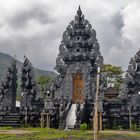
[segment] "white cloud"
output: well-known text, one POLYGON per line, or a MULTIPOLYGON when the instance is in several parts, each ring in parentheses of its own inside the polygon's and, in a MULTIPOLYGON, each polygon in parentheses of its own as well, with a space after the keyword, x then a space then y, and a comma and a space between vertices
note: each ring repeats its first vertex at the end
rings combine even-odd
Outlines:
MULTIPOLYGON (((127 68, 130 58, 133 57, 140 47, 139 45, 140 43, 139 36, 140 38, 140 28, 138 20, 139 22, 140 20, 140 8, 139 10, 140 5, 140 1, 136 0, 133 0, 135 1, 132 1, 124 7, 121 11, 123 21, 124 25, 121 29, 121 35, 119 39, 120 44, 117 46, 110 46, 108 50, 108 56, 106 58, 107 62, 122 66, 125 70, 127 68)), ((115 41, 115 38, 114 39, 115 41)))
POLYGON ((139 23, 140 19, 140 1, 137 0, 136 2, 136 0, 134 1, 130 4, 123 10, 124 20, 125 25, 123 29, 123 36, 129 39, 134 43, 139 44, 140 42, 140 27, 139 23))
POLYGON ((62 38, 62 34, 68 25, 70 21, 74 19, 78 6, 81 5, 81 7, 86 19, 88 19, 97 33, 97 37, 99 41, 101 47, 101 51, 106 63, 110 63, 115 65, 119 65, 125 68, 128 63, 130 58, 135 54, 139 47, 138 44, 140 44, 139 38, 140 34, 140 28, 139 24, 140 18, 140 9, 139 11, 140 4, 139 0, 113 0, 115 1, 109 0, 51 0, 1 0, 0 7, 1 11, 0 14, 0 51, 8 53, 12 55, 16 54, 18 59, 22 60, 24 53, 28 56, 34 66, 39 67, 45 69, 53 69, 55 65, 55 60, 58 54, 58 49, 62 38))

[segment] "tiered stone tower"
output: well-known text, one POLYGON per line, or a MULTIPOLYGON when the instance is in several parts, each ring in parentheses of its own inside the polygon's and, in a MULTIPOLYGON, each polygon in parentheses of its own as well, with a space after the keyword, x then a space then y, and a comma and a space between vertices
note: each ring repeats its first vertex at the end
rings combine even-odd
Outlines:
POLYGON ((70 22, 70 23, 66 29, 66 31, 64 31, 61 43, 59 47, 59 54, 57 59, 56 60, 56 70, 60 73, 59 80, 59 89, 56 91, 59 99, 63 97, 65 99, 71 98, 74 103, 80 102, 80 103, 84 102, 85 98, 92 99, 93 99, 95 91, 95 82, 97 67, 99 66, 101 67, 103 63, 103 58, 99 50, 99 44, 97 39, 96 38, 96 32, 92 27, 90 23, 85 19, 79 5, 79 8, 76 15, 74 20, 70 22))
POLYGON ((97 67, 102 67, 103 62, 103 58, 99 50, 100 48, 98 41, 96 37, 96 32, 92 27, 90 23, 84 17, 80 8, 77 11, 77 15, 76 15, 74 20, 70 22, 70 23, 66 29, 66 31, 64 31, 61 43, 59 47, 59 52, 58 56, 56 60, 56 66, 55 68, 59 74, 59 75, 53 84, 53 86, 51 86, 50 91, 54 97, 52 102, 58 103, 57 106, 52 107, 54 106, 51 103, 52 108, 57 108, 58 113, 59 111, 59 116, 55 118, 59 118, 59 128, 64 129, 65 127, 69 127, 73 128, 75 127, 79 127, 80 123, 84 120, 84 122, 89 122, 93 109, 93 107, 91 107, 93 104, 95 93, 97 67))

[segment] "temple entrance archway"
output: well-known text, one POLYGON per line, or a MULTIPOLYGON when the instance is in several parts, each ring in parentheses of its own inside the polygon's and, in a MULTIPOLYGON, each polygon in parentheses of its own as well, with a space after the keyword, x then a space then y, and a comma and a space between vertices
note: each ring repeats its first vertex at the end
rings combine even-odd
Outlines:
POLYGON ((84 87, 83 74, 79 73, 75 74, 73 76, 73 94, 72 99, 73 103, 78 103, 76 102, 83 103, 84 99, 83 92, 84 87))

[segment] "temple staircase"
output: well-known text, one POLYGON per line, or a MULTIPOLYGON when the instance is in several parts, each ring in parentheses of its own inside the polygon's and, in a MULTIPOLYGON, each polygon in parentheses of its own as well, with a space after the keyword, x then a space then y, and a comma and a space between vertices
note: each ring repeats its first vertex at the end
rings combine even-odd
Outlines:
POLYGON ((140 115, 137 119, 138 123, 138 127, 140 128, 140 115))
POLYGON ((5 115, 3 116, 1 121, 0 122, 0 126, 6 126, 19 127, 20 125, 20 115, 18 114, 8 114, 10 115, 5 115))
POLYGON ((66 120, 66 129, 73 129, 75 125, 76 121, 76 104, 72 104, 67 117, 66 120))

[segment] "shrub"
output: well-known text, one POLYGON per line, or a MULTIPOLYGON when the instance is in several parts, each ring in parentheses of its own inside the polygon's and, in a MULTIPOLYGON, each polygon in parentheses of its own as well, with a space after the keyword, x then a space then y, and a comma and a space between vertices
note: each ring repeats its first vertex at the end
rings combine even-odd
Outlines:
POLYGON ((138 128, 136 124, 137 123, 133 123, 131 129, 132 130, 136 131, 137 129, 138 131, 138 128))
POLYGON ((85 123, 81 124, 80 125, 80 130, 84 131, 87 130, 87 124, 85 123))
POLYGON ((123 130, 122 126, 113 126, 113 128, 111 129, 116 130, 123 130))

